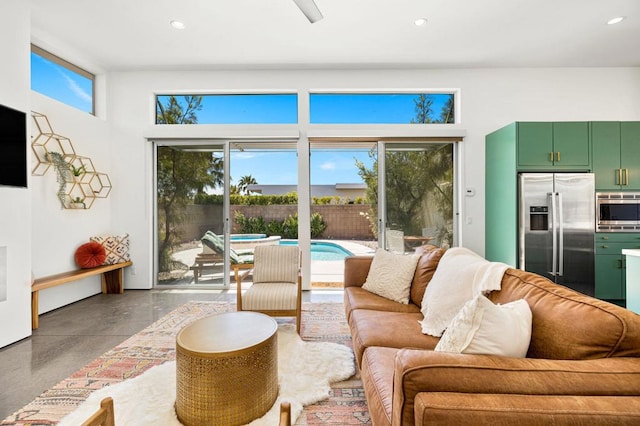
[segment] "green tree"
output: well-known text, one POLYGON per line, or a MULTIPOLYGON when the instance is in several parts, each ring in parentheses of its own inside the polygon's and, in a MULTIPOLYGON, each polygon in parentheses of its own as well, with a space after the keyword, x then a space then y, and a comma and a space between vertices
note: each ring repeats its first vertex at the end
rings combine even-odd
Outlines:
POLYGON ((241 177, 239 181, 238 180, 237 188, 240 193, 244 192, 245 195, 249 195, 250 191, 248 190, 249 185, 254 185, 258 183, 255 178, 250 175, 246 175, 241 177))
POLYGON ((454 95, 451 95, 442 107, 439 122, 442 123, 454 123, 455 121, 454 95))
POLYGON ((414 119, 409 120, 411 124, 421 124, 432 123, 432 117, 433 112, 432 108, 433 104, 433 98, 429 95, 423 94, 419 94, 417 98, 413 100, 415 105, 414 109, 416 114, 414 119))
POLYGON ((415 117, 409 122, 412 124, 446 123, 454 123, 455 118, 454 103, 454 96, 450 95, 441 109, 439 117, 435 118, 433 116, 434 113, 433 108, 433 96, 426 94, 420 94, 414 99, 415 109, 415 117))
MULTIPOLYGON (((423 214, 424 205, 427 200, 434 205, 439 214, 445 220, 438 230, 438 239, 451 241, 451 222, 453 215, 453 149, 451 144, 429 144, 418 150, 405 150, 387 151, 385 156, 387 223, 402 229, 406 233, 420 235, 424 225, 423 214)), ((363 162, 355 160, 359 175, 367 186, 367 197, 372 207, 368 215, 374 234, 377 234, 378 222, 377 218, 378 204, 378 154, 374 147, 368 155, 372 160, 372 168, 367 168, 363 162)), ((453 96, 442 108, 441 115, 437 121, 432 120, 432 108, 433 102, 428 95, 420 95, 414 100, 416 107, 416 115, 410 123, 424 123, 453 122, 453 96)))
MULTIPOLYGON (((176 266, 171 257, 171 252, 179 241, 179 230, 178 225, 184 221, 184 209, 187 204, 193 203, 193 199, 196 194, 204 192, 208 188, 214 188, 223 183, 223 176, 222 159, 216 156, 211 152, 190 152, 181 150, 179 146, 172 147, 159 147, 157 155, 157 176, 159 224, 159 272, 171 271, 176 266)), ((201 108, 202 96, 185 96, 182 103, 172 95, 164 106, 158 99, 156 123, 161 124, 197 124, 197 113, 201 108)))

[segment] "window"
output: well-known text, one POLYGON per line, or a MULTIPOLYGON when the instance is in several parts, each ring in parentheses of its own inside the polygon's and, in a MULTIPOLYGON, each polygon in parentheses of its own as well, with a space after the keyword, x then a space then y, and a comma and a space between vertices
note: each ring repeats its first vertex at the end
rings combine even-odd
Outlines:
POLYGON ((62 59, 34 45, 31 45, 31 89, 66 104, 91 114, 95 114, 94 103, 94 86, 95 76, 73 64, 62 59))
POLYGON ((316 124, 371 124, 375 123, 384 124, 442 124, 455 122, 455 97, 453 93, 311 93, 310 98, 310 122, 316 124))
POLYGON ((298 123, 297 114, 297 94, 216 94, 212 95, 156 95, 156 124, 294 124, 298 123), (173 109, 189 113, 181 115, 189 119, 189 123, 172 121, 170 116, 173 109))

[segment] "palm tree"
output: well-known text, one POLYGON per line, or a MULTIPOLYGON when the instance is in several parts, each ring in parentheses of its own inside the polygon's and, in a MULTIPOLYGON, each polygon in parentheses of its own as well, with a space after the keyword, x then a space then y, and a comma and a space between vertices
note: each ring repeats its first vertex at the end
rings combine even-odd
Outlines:
POLYGON ((250 175, 244 175, 246 176, 242 176, 238 182, 237 187, 239 192, 243 192, 246 194, 244 195, 249 195, 249 188, 248 190, 249 185, 254 185, 258 183, 255 178, 250 175))

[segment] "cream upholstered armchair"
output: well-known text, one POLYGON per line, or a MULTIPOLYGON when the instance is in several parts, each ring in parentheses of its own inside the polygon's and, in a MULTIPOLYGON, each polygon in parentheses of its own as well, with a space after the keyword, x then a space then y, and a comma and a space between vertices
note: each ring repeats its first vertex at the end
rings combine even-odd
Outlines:
POLYGON ((242 277, 237 279, 237 311, 256 311, 272 316, 296 317, 296 328, 298 333, 300 332, 301 316, 301 287, 300 264, 300 252, 298 246, 274 245, 256 246, 254 253, 253 284, 243 294, 242 287, 242 277))

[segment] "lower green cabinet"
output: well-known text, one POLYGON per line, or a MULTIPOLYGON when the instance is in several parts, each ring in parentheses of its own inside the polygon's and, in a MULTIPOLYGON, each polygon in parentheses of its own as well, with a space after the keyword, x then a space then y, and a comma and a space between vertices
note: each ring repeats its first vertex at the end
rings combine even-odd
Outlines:
POLYGON ((640 234, 636 233, 596 233, 595 240, 595 247, 596 251, 595 262, 595 297, 615 303, 624 306, 626 299, 626 281, 625 256, 621 253, 622 249, 635 249, 640 248, 640 234))
POLYGON ((624 255, 618 254, 597 254, 595 261, 595 297, 605 300, 620 300, 625 299, 625 276, 623 266, 624 255))

